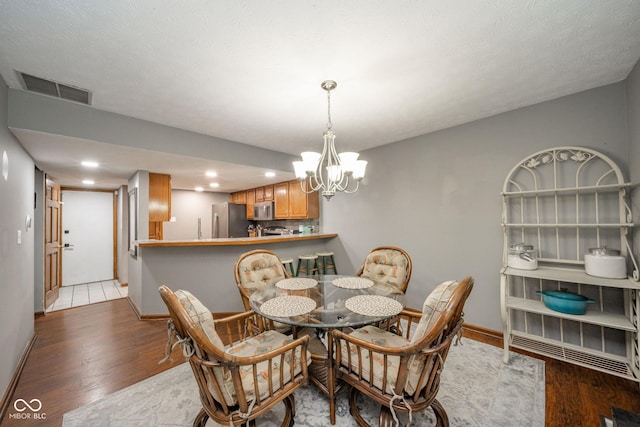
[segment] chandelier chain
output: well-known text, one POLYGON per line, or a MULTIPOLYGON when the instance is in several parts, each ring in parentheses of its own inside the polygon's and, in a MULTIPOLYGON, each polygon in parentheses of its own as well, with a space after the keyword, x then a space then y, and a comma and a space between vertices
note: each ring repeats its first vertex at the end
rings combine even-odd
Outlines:
POLYGON ((331 89, 327 89, 327 96, 328 100, 327 102, 328 108, 327 107, 328 116, 327 130, 332 130, 331 110, 331 89))

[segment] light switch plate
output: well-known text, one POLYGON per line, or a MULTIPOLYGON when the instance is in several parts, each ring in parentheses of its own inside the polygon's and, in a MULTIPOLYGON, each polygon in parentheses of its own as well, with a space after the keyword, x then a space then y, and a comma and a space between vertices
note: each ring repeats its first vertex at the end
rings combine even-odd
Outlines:
POLYGON ((22 242, 22 230, 17 230, 17 243, 19 246, 22 242))

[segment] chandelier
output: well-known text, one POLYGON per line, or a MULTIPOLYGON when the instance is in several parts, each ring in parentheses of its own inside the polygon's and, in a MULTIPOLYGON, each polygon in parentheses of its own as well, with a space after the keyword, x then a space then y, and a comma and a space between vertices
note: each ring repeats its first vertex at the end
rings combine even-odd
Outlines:
POLYGON ((337 85, 336 81, 328 80, 321 83, 321 88, 327 91, 328 107, 328 118, 327 129, 323 134, 324 141, 322 153, 308 151, 300 153, 302 160, 293 162, 296 177, 299 181, 303 192, 309 193, 321 190, 321 194, 329 201, 336 192, 355 193, 358 189, 360 181, 364 178, 367 161, 358 159, 360 153, 352 152, 345 152, 337 154, 335 146, 335 134, 332 129, 330 93, 337 85))

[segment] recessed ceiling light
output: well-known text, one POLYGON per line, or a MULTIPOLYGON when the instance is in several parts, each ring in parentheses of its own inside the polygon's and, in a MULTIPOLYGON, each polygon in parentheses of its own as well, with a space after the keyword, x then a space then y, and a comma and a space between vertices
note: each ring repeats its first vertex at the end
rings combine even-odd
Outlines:
POLYGON ((265 175, 265 177, 270 177, 268 178, 275 177, 276 173, 275 175, 275 172, 266 172, 265 175))
POLYGON ((218 183, 217 183, 213 182, 215 183, 210 183, 209 186, 213 188, 217 188, 221 185, 218 183))
POLYGON ((207 177, 217 177, 217 172, 213 171, 207 171, 206 174, 207 177))
POLYGON ((203 190, 203 187, 197 186, 199 187, 195 187, 195 191, 200 192, 204 191, 203 190))
POLYGON ((87 167, 94 168, 99 166, 99 164, 97 162, 93 161, 82 161, 81 164, 82 166, 87 167))
POLYGON ((94 180, 86 179, 81 182, 86 185, 91 185, 95 184, 94 180))

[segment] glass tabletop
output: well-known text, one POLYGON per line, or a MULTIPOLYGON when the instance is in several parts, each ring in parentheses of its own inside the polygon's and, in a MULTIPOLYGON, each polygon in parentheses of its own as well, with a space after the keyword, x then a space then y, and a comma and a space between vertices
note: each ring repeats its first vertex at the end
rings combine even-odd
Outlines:
POLYGON ((334 275, 288 278, 275 284, 263 287, 253 292, 249 300, 251 308, 262 316, 275 321, 296 326, 320 328, 336 328, 360 326, 376 322, 393 316, 401 311, 405 304, 405 295, 393 286, 354 276, 334 275))

